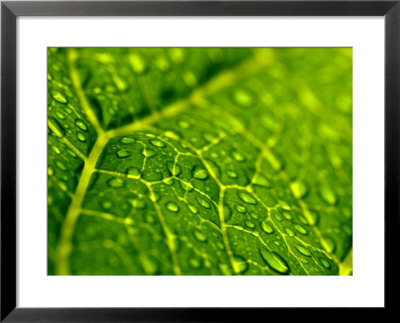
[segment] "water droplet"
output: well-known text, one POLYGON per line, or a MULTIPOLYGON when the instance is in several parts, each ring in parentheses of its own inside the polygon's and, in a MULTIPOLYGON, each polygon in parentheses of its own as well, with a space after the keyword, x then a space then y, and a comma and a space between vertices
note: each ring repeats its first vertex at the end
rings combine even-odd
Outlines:
POLYGON ((235 207, 236 211, 243 214, 247 211, 246 207, 238 204, 236 204, 235 207))
POLYGON ((317 212, 315 211, 309 211, 307 214, 307 219, 308 217, 309 224, 313 226, 317 224, 319 220, 319 216, 317 212))
POLYGON ((135 199, 130 201, 133 208, 134 207, 136 209, 144 209, 146 208, 146 204, 145 201, 144 201, 140 199, 135 199))
POLYGON ((133 69, 135 73, 140 74, 141 74, 145 71, 146 67, 146 64, 144 60, 141 56, 136 53, 133 53, 129 55, 129 60, 133 69))
POLYGON ((270 187, 271 185, 268 179, 263 175, 259 173, 257 173, 254 177, 252 181, 253 184, 265 187, 270 187))
POLYGON ((70 149, 66 149, 67 152, 70 156, 75 158, 76 157, 78 156, 71 150, 70 149))
POLYGON ((327 236, 323 236, 321 240, 322 245, 327 252, 329 253, 333 253, 336 247, 336 245, 335 241, 331 238, 327 236))
POLYGON ((77 137, 79 141, 84 142, 86 141, 86 137, 81 133, 77 133, 77 137))
POLYGON ((285 227, 284 229, 285 233, 291 237, 293 237, 295 235, 294 231, 290 228, 289 227, 285 227))
POLYGON ((235 171, 231 170, 228 170, 227 173, 230 178, 236 179, 238 176, 238 175, 235 171))
POLYGON ((180 184, 183 190, 187 192, 189 192, 193 191, 194 187, 193 189, 193 186, 189 183, 180 182, 180 184))
POLYGON ((294 227, 296 231, 303 235, 307 235, 308 233, 308 232, 303 226, 299 224, 295 224, 294 227))
POLYGON ((282 214, 284 218, 288 220, 292 220, 293 217, 292 216, 289 212, 283 212, 282 214))
POLYGON ((287 274, 289 271, 289 267, 285 260, 279 255, 274 252, 269 252, 266 248, 262 248, 260 251, 261 256, 268 266, 270 267, 277 272, 281 274, 287 274))
POLYGON ((197 269, 199 269, 201 267, 201 263, 200 259, 196 258, 192 258, 189 260, 189 264, 192 268, 197 269))
POLYGON ((60 161, 56 161, 56 166, 60 169, 64 171, 68 168, 60 161))
POLYGON ((246 221, 245 222, 246 227, 250 228, 251 229, 255 228, 256 225, 252 222, 248 220, 246 221))
POLYGON ((203 242, 207 241, 207 235, 202 232, 201 230, 197 229, 195 229, 194 232, 193 231, 195 237, 198 241, 203 242))
POLYGON ((211 142, 217 137, 217 135, 213 133, 207 132, 203 134, 203 137, 206 141, 211 142))
POLYGON ((253 100, 252 97, 247 91, 243 90, 239 90, 234 93, 234 101, 238 104, 242 106, 247 107, 251 105, 253 100))
POLYGON ((52 91, 52 97, 58 102, 62 104, 66 104, 67 102, 67 100, 65 96, 59 92, 58 91, 54 91, 53 93, 52 91))
POLYGON ((188 207, 190 211, 194 214, 197 214, 198 213, 198 209, 193 205, 192 204, 188 204, 188 207))
POLYGON ((234 260, 233 264, 235 269, 235 272, 243 273, 244 272, 248 269, 248 264, 245 260, 245 259, 239 256, 234 256, 234 260))
POLYGON ((126 172, 128 174, 126 175, 132 176, 136 176, 134 177, 140 176, 141 170, 139 168, 135 167, 130 167, 132 168, 128 168, 126 172))
POLYGON ((57 154, 60 154, 61 152, 56 146, 52 146, 52 150, 57 154))
POLYGON ((76 125, 81 129, 85 131, 87 131, 87 129, 88 129, 86 125, 82 120, 78 119, 75 122, 76 125))
POLYGON ((56 115, 59 119, 64 120, 65 119, 65 115, 60 112, 56 112, 56 115))
POLYGON ((119 178, 111 178, 108 182, 109 186, 110 186, 114 188, 119 188, 124 186, 125 185, 125 181, 123 179, 119 178))
POLYGON ((182 49, 180 48, 172 48, 169 50, 169 54, 171 58, 174 63, 179 64, 183 62, 184 60, 184 53, 182 49))
POLYGON ((228 264, 222 263, 218 265, 218 267, 223 275, 231 275, 232 273, 231 268, 228 264))
POLYGON ((207 209, 210 209, 211 206, 210 205, 208 202, 200 198, 197 198, 198 203, 203 207, 207 209))
POLYGON ((302 182, 300 182, 297 181, 292 183, 291 182, 290 186, 294 196, 298 199, 300 199, 304 197, 306 195, 308 190, 306 185, 302 182))
POLYGON ((320 261, 323 266, 328 269, 330 268, 330 264, 328 260, 324 258, 320 258, 320 261))
POLYGON ((174 212, 175 212, 175 213, 179 211, 179 206, 176 204, 172 202, 167 202, 166 205, 166 207, 169 211, 174 212))
POLYGON ((165 58, 166 57, 160 56, 156 59, 155 63, 158 69, 159 69, 164 72, 168 70, 170 67, 170 62, 165 58))
POLYGON ((48 175, 51 176, 55 173, 54 172, 52 168, 50 166, 48 169, 48 175))
POLYGON ((61 189, 62 191, 67 192, 68 190, 68 189, 65 183, 61 182, 59 182, 58 185, 61 189))
POLYGON ((121 139, 120 142, 126 144, 134 143, 135 141, 134 139, 127 137, 125 137, 121 139))
MULTIPOLYGON (((50 125, 51 124, 55 129, 58 132, 62 135, 65 135, 65 130, 58 120, 54 118, 50 117, 49 116, 49 120, 48 124, 50 125)), ((55 133, 56 136, 60 136, 60 135, 55 133)))
POLYGON ((240 162, 244 162, 246 158, 245 157, 245 156, 236 150, 233 150, 231 153, 232 158, 237 161, 240 162))
POLYGON ((175 184, 175 179, 170 177, 168 178, 166 178, 162 181, 169 186, 171 186, 175 184))
POLYGON ((103 209, 108 210, 112 208, 113 204, 111 201, 106 200, 106 201, 101 202, 101 205, 103 209))
POLYGON ((154 202, 158 202, 160 200, 161 196, 159 193, 155 192, 154 193, 150 195, 151 200, 154 202))
POLYGON ((311 253, 308 248, 305 247, 301 245, 295 245, 295 248, 303 255, 309 257, 311 256, 311 253))
POLYGON ((266 222, 262 222, 261 226, 263 231, 266 233, 270 234, 274 232, 274 230, 272 226, 268 223, 266 222))
POLYGON ((130 154, 129 150, 125 149, 120 149, 122 150, 117 151, 117 153, 116 153, 119 158, 126 158, 130 156, 130 154))
POLYGON ((335 195, 333 191, 328 187, 326 186, 322 186, 320 190, 320 194, 322 198, 327 204, 331 205, 335 205, 337 200, 335 195))
POLYGON ((244 202, 248 204, 250 204, 255 205, 257 202, 255 198, 250 194, 246 192, 240 191, 238 194, 239 198, 244 202))
POLYGON ((145 148, 143 152, 143 155, 148 158, 150 158, 156 155, 156 152, 153 150, 145 148))
POLYGON ((182 129, 187 129, 191 126, 190 123, 184 120, 179 120, 178 123, 179 127, 184 128, 182 129))
POLYGON ((343 231, 349 236, 353 235, 352 234, 352 226, 350 225, 345 224, 344 226, 343 224, 343 231))
POLYGON ((250 212, 250 216, 254 219, 256 220, 260 217, 259 216, 258 214, 254 212, 250 212))
POLYGON ((193 169, 192 173, 194 178, 204 180, 208 178, 208 174, 206 170, 204 168, 197 166, 196 165, 193 169))
POLYGON ((153 146, 158 147, 160 148, 165 147, 165 143, 160 140, 156 139, 152 139, 154 140, 150 140, 150 142, 153 146))

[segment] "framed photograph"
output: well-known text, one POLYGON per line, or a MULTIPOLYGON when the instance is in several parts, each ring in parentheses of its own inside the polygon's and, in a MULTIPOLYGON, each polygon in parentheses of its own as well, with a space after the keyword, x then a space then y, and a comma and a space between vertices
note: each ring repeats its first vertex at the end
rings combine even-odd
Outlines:
POLYGON ((2 1, 1 12, 1 321, 102 322, 155 321, 234 321, 245 315, 265 314, 275 308, 395 308, 390 293, 398 281, 393 260, 399 236, 399 109, 400 5, 398 1, 2 1))

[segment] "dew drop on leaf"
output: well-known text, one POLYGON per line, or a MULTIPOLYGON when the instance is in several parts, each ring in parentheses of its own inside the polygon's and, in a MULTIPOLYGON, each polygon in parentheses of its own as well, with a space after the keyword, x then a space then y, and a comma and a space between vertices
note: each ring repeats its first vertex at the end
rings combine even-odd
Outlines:
POLYGON ((320 194, 322 198, 327 204, 331 205, 335 205, 337 200, 337 199, 334 193, 330 188, 326 186, 322 186, 320 190, 320 194))
POLYGON ((263 175, 259 173, 257 173, 254 177, 252 181, 253 184, 260 186, 267 187, 267 188, 271 186, 271 185, 268 179, 263 175))
POLYGON ((130 154, 129 150, 125 149, 120 149, 122 150, 118 150, 117 153, 116 153, 119 158, 126 158, 130 156, 130 154))
POLYGON ((230 266, 224 263, 222 263, 218 265, 218 267, 223 275, 230 275, 232 274, 232 270, 231 270, 230 266))
POLYGON ((290 228, 289 227, 285 227, 284 229, 285 233, 291 237, 293 237, 295 235, 294 231, 290 228))
POLYGON ((262 221, 261 227, 264 232, 268 234, 270 234, 274 232, 274 230, 272 226, 268 223, 265 220, 263 223, 262 221))
POLYGON ((181 127, 183 129, 187 129, 191 126, 190 123, 184 120, 179 120, 178 123, 179 127, 181 127))
POLYGON ((294 227, 294 229, 298 232, 303 235, 307 235, 308 233, 308 232, 303 226, 299 224, 295 224, 294 227))
POLYGON ((328 260, 324 258, 320 258, 320 262, 324 267, 328 269, 330 268, 330 264, 328 260))
POLYGON ((169 211, 174 212, 175 212, 175 213, 179 211, 179 206, 176 204, 172 202, 167 202, 166 205, 166 207, 169 211))
POLYGON ((205 200, 200 198, 197 198, 198 203, 203 207, 207 209, 210 209, 211 207, 209 203, 205 200))
POLYGON ((239 90, 234 93, 234 102, 241 106, 247 107, 251 105, 253 100, 252 97, 247 91, 243 90, 239 90))
POLYGON ((231 153, 232 158, 238 162, 244 162, 246 159, 244 155, 236 150, 233 150, 231 153))
POLYGON ((288 220, 292 220, 293 217, 292 216, 289 212, 283 212, 282 214, 285 219, 288 220))
POLYGON ((199 269, 201 266, 201 261, 197 258, 190 258, 189 261, 190 268, 191 267, 195 269, 199 269))
POLYGON ((234 171, 232 170, 228 170, 227 173, 230 178, 234 179, 238 178, 238 174, 234 171))
POLYGON ((148 158, 150 158, 156 155, 156 152, 153 150, 146 148, 145 148, 143 152, 143 155, 148 158))
POLYGON ((62 104, 66 104, 67 103, 67 99, 64 95, 57 91, 53 92, 52 93, 52 97, 58 102, 62 104))
POLYGON ((125 185, 125 181, 123 179, 117 178, 112 178, 108 181, 108 185, 111 187, 116 188, 124 187, 125 185))
POLYGON ((128 168, 126 173, 128 173, 126 174, 130 176, 134 176, 136 177, 140 175, 141 171, 139 168, 135 167, 131 167, 129 168, 128 168))
POLYGON ((202 242, 206 242, 207 240, 207 235, 205 234, 200 230, 196 228, 193 233, 194 233, 195 238, 199 241, 202 242))
POLYGON ((248 264, 243 257, 238 256, 234 256, 234 263, 235 271, 240 273, 244 273, 248 268, 248 264))
POLYGON ((125 137, 121 139, 120 142, 126 144, 134 143, 135 141, 134 139, 127 137, 125 137))
POLYGON ((301 199, 302 198, 307 194, 308 190, 306 185, 302 182, 299 182, 297 181, 290 184, 293 194, 297 199, 301 199))
POLYGON ((246 227, 250 228, 251 229, 255 228, 256 226, 254 223, 254 222, 248 220, 246 221, 245 222, 246 227))
POLYGON ((246 207, 239 204, 236 204, 235 207, 236 211, 243 214, 246 213, 247 210, 246 207))
POLYGON ((324 235, 321 240, 323 248, 329 253, 333 253, 336 247, 335 241, 331 238, 330 237, 325 235, 325 237, 324 235))
POLYGON ((256 199, 252 197, 249 193, 241 191, 238 195, 240 199, 244 202, 248 204, 252 204, 253 205, 257 204, 257 203, 256 199))
POLYGON ((260 251, 261 256, 268 266, 270 267, 277 272, 281 274, 288 274, 290 269, 289 268, 288 264, 286 262, 281 256, 274 252, 271 252, 264 247, 262 247, 260 251))
POLYGON ((160 140, 156 139, 152 139, 154 140, 150 140, 150 142, 153 146, 161 148, 165 147, 165 143, 160 140))
POLYGON ((56 115, 59 119, 64 120, 65 119, 65 115, 64 114, 60 112, 56 112, 56 115))
POLYGON ((199 211, 198 210, 194 205, 190 204, 188 204, 188 207, 190 211, 194 214, 198 214, 199 211))
POLYGON ((64 171, 68 168, 60 161, 56 161, 56 166, 60 169, 64 171))
POLYGON ((193 176, 194 178, 204 180, 208 178, 208 174, 206 170, 204 168, 197 166, 196 165, 193 169, 193 176))
POLYGON ((301 254, 305 256, 310 257, 311 255, 310 251, 308 250, 309 249, 301 245, 296 245, 295 247, 301 254))
POLYGON ((81 133, 78 132, 77 135, 78 140, 82 142, 85 142, 86 141, 86 137, 81 133))
POLYGON ((111 201, 107 200, 103 201, 101 203, 102 208, 106 210, 108 210, 112 208, 113 204, 111 201))
POLYGON ((78 119, 75 122, 76 125, 82 130, 87 131, 88 129, 86 125, 82 120, 78 119))

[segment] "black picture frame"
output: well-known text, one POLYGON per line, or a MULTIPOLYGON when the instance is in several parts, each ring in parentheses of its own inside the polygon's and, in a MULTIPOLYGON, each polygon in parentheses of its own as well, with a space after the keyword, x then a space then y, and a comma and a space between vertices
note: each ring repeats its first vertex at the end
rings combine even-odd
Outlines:
MULTIPOLYGON (((16 43, 17 39, 16 20, 18 16, 384 16, 385 24, 385 188, 385 310, 395 310, 397 306, 395 293, 399 282, 395 264, 398 253, 400 219, 399 215, 400 145, 399 147, 400 108, 400 0, 390 1, 385 0, 373 1, 276 1, 260 0, 258 1, 72 1, 2 1, 1 6, 1 282, 1 322, 106 322, 211 321, 238 321, 244 315, 248 317, 266 317, 266 311, 283 311, 288 309, 257 308, 118 308, 23 308, 17 307, 16 264, 16 139, 16 43)), ((325 309, 331 313, 333 309, 325 309)))

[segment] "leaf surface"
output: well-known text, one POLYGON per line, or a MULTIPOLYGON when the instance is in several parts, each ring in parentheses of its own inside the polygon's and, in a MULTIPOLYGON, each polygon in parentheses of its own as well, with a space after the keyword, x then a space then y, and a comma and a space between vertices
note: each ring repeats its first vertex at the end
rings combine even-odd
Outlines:
POLYGON ((352 274, 352 50, 343 48, 284 49, 204 48, 48 48, 48 274, 63 275, 306 275, 323 275, 352 274))

